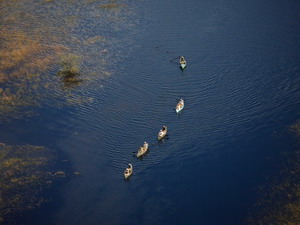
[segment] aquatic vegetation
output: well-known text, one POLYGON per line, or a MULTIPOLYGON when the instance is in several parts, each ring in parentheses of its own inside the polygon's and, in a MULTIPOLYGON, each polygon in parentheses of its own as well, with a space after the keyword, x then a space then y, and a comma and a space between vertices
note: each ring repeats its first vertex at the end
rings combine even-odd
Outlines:
POLYGON ((262 191, 263 195, 257 202, 255 206, 257 209, 251 216, 248 220, 248 224, 259 225, 270 224, 279 225, 283 224, 298 225, 300 222, 300 186, 299 182, 300 172, 300 152, 296 152, 289 155, 288 157, 293 159, 288 160, 288 164, 285 169, 281 171, 282 178, 278 179, 274 178, 271 183, 263 187, 262 191))
MULTIPOLYGON (((119 27, 128 28, 128 24, 124 22, 128 15, 117 14, 110 9, 121 8, 117 1, 87 0, 83 1, 65 0, 61 1, 51 0, 36 1, 8 0, 1 0, 0 13, 1 22, 0 31, 0 123, 11 117, 16 118, 32 115, 38 107, 42 106, 58 107, 90 103, 94 101, 93 96, 89 96, 87 89, 95 89, 94 81, 98 81, 96 88, 103 87, 101 80, 107 78, 113 74, 108 68, 116 62, 118 57, 123 59, 124 55, 119 54, 121 49, 116 48, 121 41, 112 35, 108 37, 105 29, 110 21, 114 21, 119 27), (90 26, 84 26, 87 22, 90 26)), ((61 170, 54 172, 50 172, 51 166, 57 159, 53 151, 43 147, 29 145, 25 146, 9 146, 0 143, 0 222, 13 224, 12 217, 23 213, 31 209, 38 207, 45 201, 42 195, 43 190, 51 186, 56 179, 68 177, 68 173, 61 170)), ((74 172, 72 176, 79 176, 80 172, 74 172)), ((108 29, 116 29, 116 25, 108 29)))
POLYGON ((106 4, 100 5, 100 8, 113 9, 115 9, 123 6, 123 5, 115 3, 110 3, 106 4))
POLYGON ((67 49, 61 45, 43 45, 40 40, 29 37, 25 32, 21 31, 10 31, 2 29, 1 37, 3 41, 0 51, 0 69, 2 80, 8 80, 14 78, 21 78, 33 73, 37 71, 46 71, 55 59, 55 55, 67 49), (46 54, 45 52, 48 52, 52 54, 46 54))
POLYGON ((0 143, 0 224, 4 223, 7 224, 15 224, 15 216, 21 216, 30 210, 40 207, 44 203, 48 202, 50 200, 44 195, 44 191, 53 187, 53 185, 59 181, 66 181, 66 178, 73 176, 79 176, 79 172, 72 172, 64 165, 68 172, 61 170, 54 172, 51 171, 57 166, 57 161, 58 157, 53 150, 40 146, 27 145, 21 146, 9 146, 3 143, 0 143))
POLYGON ((61 76, 66 87, 77 85, 82 82, 82 79, 79 78, 80 74, 79 72, 80 70, 79 65, 80 61, 80 57, 76 55, 68 53, 69 54, 65 54, 61 55, 60 62, 62 68, 58 73, 59 76, 61 76))
POLYGON ((102 36, 98 36, 100 35, 93 37, 92 37, 84 41, 86 42, 83 43, 88 44, 96 44, 96 43, 104 41, 106 39, 102 36))
MULTIPOLYGON (((300 224, 300 163, 300 150, 296 150, 291 152, 284 152, 282 157, 285 159, 283 164, 279 173, 276 177, 271 178, 269 183, 267 185, 263 186, 261 190, 262 196, 257 202, 255 206, 256 209, 251 215, 248 219, 248 224, 259 225, 271 224, 278 225, 286 224, 287 225, 296 225, 300 224)), ((294 132, 300 137, 300 126, 299 121, 290 127, 290 130, 294 132)))
POLYGON ((51 165, 51 164, 55 157, 54 153, 50 150, 40 146, 33 146, 29 145, 23 146, 8 146, 2 143, 0 146, 0 197, 0 222, 3 221, 9 222, 12 216, 23 213, 33 208, 40 206, 44 200, 40 193, 47 185, 46 181, 54 179, 49 170, 51 165))
MULTIPOLYGON (((45 46, 38 39, 34 40, 30 39, 23 31, 14 31, 2 30, 1 37, 3 41, 0 50, 0 82, 1 86, 0 91, 0 115, 7 115, 17 111, 20 108, 26 106, 35 106, 39 105, 44 97, 48 95, 45 91, 45 87, 53 88, 55 85, 49 85, 49 78, 45 74, 50 67, 56 62, 56 55, 65 50, 66 48, 60 45, 45 46)), ((27 113, 21 113, 24 115, 27 113)))
POLYGON ((102 80, 113 74, 111 70, 118 57, 118 51, 112 50, 121 42, 112 36, 107 37, 106 26, 108 22, 113 23, 111 29, 118 30, 131 27, 125 21, 130 10, 111 14, 111 9, 125 8, 123 2, 116 0, 86 0, 82 2, 68 0, 60 1, 50 0, 25 2, 20 0, 13 1, 2 0, 0 11, 2 23, 0 27, 0 98, 0 115, 2 119, 8 117, 20 118, 31 114, 27 109, 33 111, 30 107, 38 107, 48 103, 54 106, 70 105, 69 95, 72 96, 71 104, 88 102, 82 100, 83 96, 90 98, 82 93, 87 93, 86 89, 91 88, 90 84, 96 81, 100 87, 102 80), (79 26, 86 21, 86 13, 82 13, 80 9, 82 5, 89 10, 89 16, 95 18, 89 26, 79 26), (97 32, 90 32, 93 28, 98 28, 97 32), (79 101, 73 100, 79 97, 79 101), (103 27, 103 33, 100 32, 103 27))
POLYGON ((290 128, 291 131, 294 132, 299 136, 300 136, 300 120, 297 121, 297 122, 293 124, 290 128))

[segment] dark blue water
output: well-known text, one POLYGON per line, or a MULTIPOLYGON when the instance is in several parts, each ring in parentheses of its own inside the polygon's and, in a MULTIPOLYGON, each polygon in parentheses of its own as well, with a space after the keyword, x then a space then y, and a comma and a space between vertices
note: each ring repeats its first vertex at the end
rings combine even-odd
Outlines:
MULTIPOLYGON (((59 187, 61 200, 28 219, 28 224, 73 224, 132 224, 173 224, 235 225, 243 224, 257 197, 256 188, 264 182, 266 177, 274 173, 280 160, 280 152, 291 147, 288 139, 277 138, 278 133, 284 134, 287 127, 300 117, 299 105, 300 89, 300 3, 296 1, 232 1, 216 0, 156 1, 125 1, 131 11, 124 23, 133 25, 126 28, 116 27, 109 35, 119 41, 113 49, 110 68, 114 73, 105 80, 91 85, 88 94, 95 99, 92 103, 51 112, 50 108, 42 109, 38 117, 16 122, 15 126, 29 128, 26 133, 5 134, 8 141, 18 140, 23 143, 28 140, 41 145, 50 143, 54 148, 67 154, 74 167, 82 175, 59 187), (141 160, 136 159, 133 154, 144 141, 150 142, 150 152, 141 160), (164 123, 169 129, 169 137, 159 143, 156 139, 156 134, 164 123), (123 178, 123 172, 129 162, 134 165, 134 174, 127 183, 123 178), (181 97, 185 100, 185 109, 178 117, 173 109, 181 97), (182 72, 177 63, 181 54, 187 59, 187 68, 182 72), (38 125, 43 121, 47 130, 41 132, 38 125)), ((93 35, 114 24, 98 27, 91 25, 98 19, 89 14, 78 26, 78 35, 93 35)))

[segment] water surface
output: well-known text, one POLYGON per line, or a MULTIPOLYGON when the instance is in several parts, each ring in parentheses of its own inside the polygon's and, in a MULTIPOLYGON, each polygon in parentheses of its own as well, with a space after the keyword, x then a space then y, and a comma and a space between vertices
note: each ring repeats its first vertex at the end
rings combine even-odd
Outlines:
MULTIPOLYGON (((81 41, 69 44, 72 50, 83 57, 82 64, 83 77, 87 74, 101 74, 105 68, 110 74, 104 80, 102 76, 75 88, 75 98, 86 96, 93 99, 84 104, 76 104, 69 107, 56 108, 45 106, 38 109, 39 115, 10 123, 8 133, 3 135, 7 140, 51 144, 57 149, 67 154, 74 167, 82 175, 59 187, 61 199, 56 203, 42 209, 28 218, 27 224, 212 224, 243 224, 257 197, 256 188, 265 182, 265 178, 275 173, 282 151, 292 147, 289 138, 277 138, 287 136, 285 128, 300 117, 299 106, 300 57, 299 3, 294 1, 212 1, 122 1, 120 8, 99 7, 100 1, 86 1, 78 9, 78 4, 65 2, 43 10, 43 15, 49 15, 50 21, 57 8, 64 9, 63 14, 77 15, 76 22, 67 33, 78 40, 90 40, 93 45, 83 45, 81 41), (136 159, 133 154, 144 141, 150 142, 150 152, 141 160, 136 159), (169 129, 169 137, 159 143, 156 139, 156 134, 164 123, 169 129), (129 162, 134 165, 134 173, 128 183, 123 180, 122 173, 129 162), (179 115, 175 114, 174 108, 181 97, 185 100, 185 110, 179 115), (181 71, 177 62, 182 54, 187 59, 187 69, 181 71), (103 36, 107 42, 93 43, 95 36, 103 36), (12 132, 30 127, 26 133, 12 132), (41 120, 45 131, 40 132, 41 120)), ((55 74, 54 68, 48 74, 55 74)))

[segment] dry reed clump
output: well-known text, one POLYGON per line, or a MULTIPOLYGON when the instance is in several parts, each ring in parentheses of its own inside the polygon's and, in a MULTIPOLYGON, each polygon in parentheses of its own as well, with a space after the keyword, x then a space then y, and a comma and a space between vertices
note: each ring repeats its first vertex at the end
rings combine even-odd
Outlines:
POLYGON ((67 54, 62 54, 60 57, 61 70, 58 73, 59 76, 61 76, 65 87, 72 87, 77 85, 81 83, 82 81, 82 79, 80 77, 80 67, 79 69, 80 63, 80 57, 76 55, 69 53, 67 54))

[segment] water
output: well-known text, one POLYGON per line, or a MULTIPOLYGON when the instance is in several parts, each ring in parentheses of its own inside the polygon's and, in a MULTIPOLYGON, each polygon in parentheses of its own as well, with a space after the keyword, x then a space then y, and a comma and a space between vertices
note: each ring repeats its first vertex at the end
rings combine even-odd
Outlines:
MULTIPOLYGON (((243 224, 257 197, 256 188, 264 182, 266 177, 274 173, 280 160, 280 152, 291 146, 289 139, 279 139, 276 134, 285 132, 286 127, 299 118, 300 75, 299 15, 300 3, 293 1, 225 1, 221 0, 205 1, 124 1, 125 9, 105 14, 101 21, 97 20, 97 10, 92 7, 95 2, 85 2, 78 12, 81 16, 70 32, 78 38, 84 40, 102 34, 109 40, 104 48, 109 49, 109 54, 105 57, 107 69, 111 75, 105 79, 98 79, 76 90, 79 94, 93 98, 93 102, 54 110, 50 107, 40 107, 38 116, 12 122, 6 126, 11 128, 3 134, 7 141, 44 145, 48 145, 67 154, 74 167, 81 175, 58 188, 61 198, 50 206, 41 209, 29 217, 24 223, 33 224, 184 224, 243 224), (134 154, 144 141, 150 142, 150 152, 141 160, 134 158, 134 154), (163 124, 168 126, 169 134, 167 139, 157 143, 156 135, 163 124), (123 180, 123 172, 129 162, 134 165, 134 173, 128 183, 123 180), (185 108, 179 116, 175 114, 174 108, 181 97, 185 100, 185 108), (183 71, 178 68, 179 55, 185 55, 188 67, 183 71), (40 132, 42 120, 45 131, 40 132)), ((89 49, 96 58, 90 57, 82 62, 85 71, 101 73, 102 65, 94 66, 101 57, 97 55, 98 45, 93 48, 72 43, 73 47, 88 58, 89 49)), ((44 13, 55 12, 48 8, 44 13)), ((66 7, 69 14, 72 7, 66 7)))

